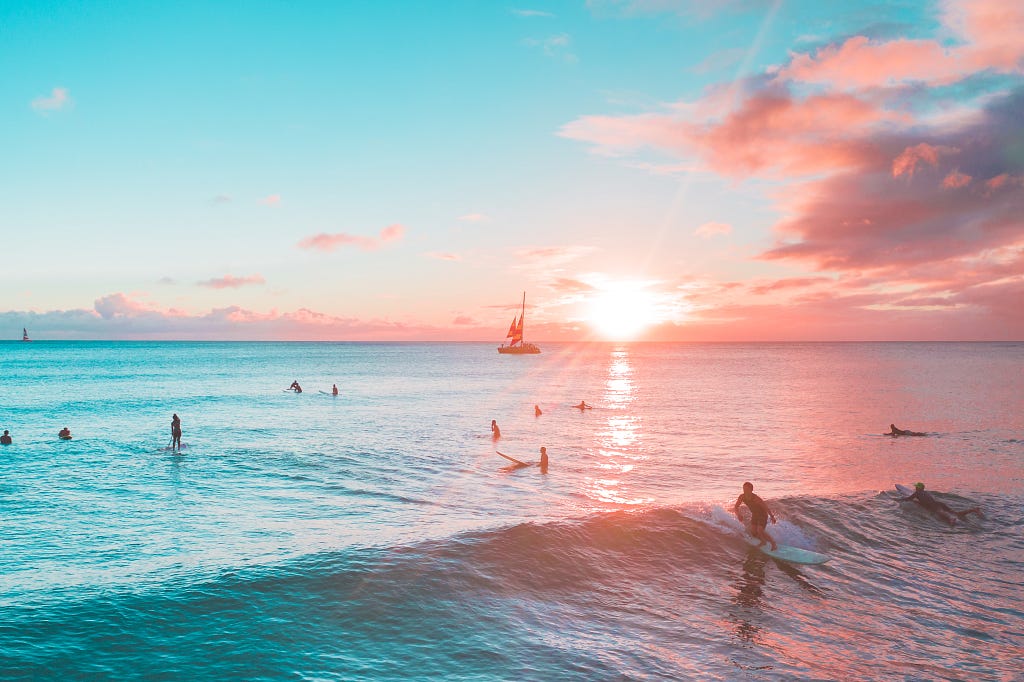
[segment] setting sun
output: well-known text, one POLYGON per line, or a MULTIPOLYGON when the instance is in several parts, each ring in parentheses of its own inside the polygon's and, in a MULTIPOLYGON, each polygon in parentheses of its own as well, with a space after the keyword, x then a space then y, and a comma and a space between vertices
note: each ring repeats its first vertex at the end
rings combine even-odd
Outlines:
POLYGON ((645 283, 624 282, 604 285, 591 295, 589 302, 588 322, 604 337, 614 340, 629 340, 634 339, 649 327, 662 321, 654 294, 645 290, 645 283))

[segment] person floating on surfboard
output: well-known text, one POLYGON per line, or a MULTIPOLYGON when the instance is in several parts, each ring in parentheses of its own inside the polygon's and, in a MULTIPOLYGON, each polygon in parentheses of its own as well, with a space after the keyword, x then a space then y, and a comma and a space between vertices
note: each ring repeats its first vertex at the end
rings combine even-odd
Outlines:
POLYGON ((762 547, 766 541, 770 543, 772 552, 777 550, 777 542, 765 531, 769 517, 774 525, 777 521, 774 515, 762 498, 753 493, 753 484, 749 482, 743 482, 743 493, 737 498, 733 511, 739 521, 743 522, 739 509, 742 504, 746 504, 751 513, 750 534, 761 542, 757 546, 762 547))
POLYGON ((67 440, 72 440, 72 435, 70 429, 67 427, 65 427, 59 431, 58 436, 60 439, 67 440))
POLYGON ((176 449, 180 451, 181 447, 181 440, 182 432, 180 419, 176 413, 172 414, 171 427, 171 433, 172 437, 171 450, 176 449))
POLYGON ((296 393, 302 393, 302 389, 300 385, 298 384, 297 380, 294 380, 290 386, 288 390, 292 390, 296 393))
POLYGON ((501 435, 500 429, 496 423, 496 420, 492 420, 491 425, 492 436, 492 440, 496 440, 500 439, 501 435))
POLYGON ((897 428, 894 424, 890 424, 890 431, 882 435, 889 435, 894 437, 899 436, 924 436, 928 434, 921 432, 917 432, 910 430, 906 430, 897 428))
POLYGON ((975 513, 980 517, 984 516, 979 507, 974 507, 963 511, 957 512, 944 503, 934 498, 930 493, 925 490, 925 485, 921 482, 915 483, 915 491, 910 495, 902 498, 898 501, 909 501, 913 500, 930 512, 937 515, 949 514, 963 521, 967 515, 971 513, 975 513))
POLYGON ((580 404, 573 406, 581 410, 588 409, 592 409, 592 406, 588 405, 586 402, 581 400, 580 404))

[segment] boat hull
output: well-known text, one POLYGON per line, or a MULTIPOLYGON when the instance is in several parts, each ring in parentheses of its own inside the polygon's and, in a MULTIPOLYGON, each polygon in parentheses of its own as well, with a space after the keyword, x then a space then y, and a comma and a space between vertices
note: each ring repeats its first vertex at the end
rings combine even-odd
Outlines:
POLYGON ((500 354, 538 354, 542 351, 535 344, 529 343, 525 343, 517 346, 501 346, 497 349, 500 354))

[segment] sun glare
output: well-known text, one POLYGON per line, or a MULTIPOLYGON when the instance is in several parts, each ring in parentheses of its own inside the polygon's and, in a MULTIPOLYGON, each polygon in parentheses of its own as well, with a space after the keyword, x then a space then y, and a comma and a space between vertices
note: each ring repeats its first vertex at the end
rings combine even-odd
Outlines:
POLYGON ((590 296, 588 322, 603 336, 611 340, 633 340, 650 326, 661 321, 655 297, 650 291, 644 291, 644 284, 624 283, 605 285, 590 296))

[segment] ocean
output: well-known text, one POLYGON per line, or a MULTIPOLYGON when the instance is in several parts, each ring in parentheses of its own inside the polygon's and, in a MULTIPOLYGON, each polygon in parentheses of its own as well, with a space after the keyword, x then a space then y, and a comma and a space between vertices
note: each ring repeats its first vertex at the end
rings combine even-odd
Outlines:
POLYGON ((0 448, 0 679, 145 680, 1021 680, 1024 636, 1024 343, 650 344, 544 344, 541 356, 501 356, 492 344, 92 342, 0 342, 0 430, 9 429, 14 443, 0 448), (751 481, 779 518, 768 530, 781 542, 828 554, 830 563, 806 567, 773 560, 745 543, 729 519, 743 481, 751 481), (892 484, 918 481, 956 510, 980 505, 985 515, 951 527, 913 503, 898 503, 892 484), (545 445, 551 466, 512 468, 495 451, 532 463, 545 445), (169 451, 172 412, 182 418, 184 450, 169 451), (929 433, 924 437, 886 437, 889 424, 929 433), (490 420, 495 419, 503 436, 492 442, 490 420), (294 379, 305 391, 284 391, 294 379), (56 438, 66 425, 74 439, 56 438))

